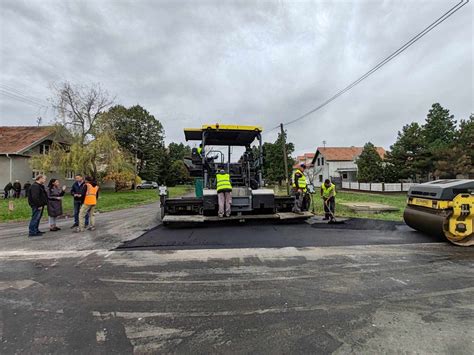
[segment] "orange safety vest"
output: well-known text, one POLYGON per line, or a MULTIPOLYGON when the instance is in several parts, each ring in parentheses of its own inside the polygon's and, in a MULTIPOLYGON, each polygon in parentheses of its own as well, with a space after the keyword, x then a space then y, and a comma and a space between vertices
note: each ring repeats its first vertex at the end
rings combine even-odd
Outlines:
POLYGON ((87 189, 85 198, 84 203, 86 205, 96 205, 97 203, 97 193, 99 189, 99 186, 97 186, 93 187, 91 184, 87 183, 86 185, 87 189))

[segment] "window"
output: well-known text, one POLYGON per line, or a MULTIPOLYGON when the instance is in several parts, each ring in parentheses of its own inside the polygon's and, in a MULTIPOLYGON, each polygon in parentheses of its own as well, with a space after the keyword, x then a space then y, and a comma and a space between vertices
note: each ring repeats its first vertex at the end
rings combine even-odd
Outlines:
POLYGON ((48 154, 50 150, 50 145, 48 144, 42 144, 39 146, 40 154, 48 154))
POLYGON ((321 165, 324 165, 324 159, 322 156, 321 161, 321 165))
POLYGON ((74 171, 70 170, 68 170, 67 172, 66 170, 65 179, 68 180, 73 180, 75 176, 75 175, 74 171))
POLYGON ((319 175, 319 182, 322 182, 323 180, 323 175, 319 175))
POLYGON ((320 158, 318 158, 317 161, 317 166, 320 166, 320 158))
POLYGON ((342 176, 343 179, 347 179, 347 173, 343 173, 342 176))

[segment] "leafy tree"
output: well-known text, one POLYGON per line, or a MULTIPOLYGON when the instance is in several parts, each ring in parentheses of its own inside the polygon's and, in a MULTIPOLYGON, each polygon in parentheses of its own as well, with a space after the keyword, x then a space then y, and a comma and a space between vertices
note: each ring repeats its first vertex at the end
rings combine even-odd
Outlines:
POLYGON ((184 184, 189 183, 191 179, 190 178, 189 173, 183 161, 181 160, 176 160, 172 162, 169 170, 170 174, 168 184, 170 186, 174 186, 178 184, 184 184))
POLYGON ((138 105, 128 108, 118 105, 109 109, 101 118, 101 124, 103 128, 112 131, 120 146, 130 152, 138 160, 136 161, 138 175, 147 180, 158 180, 163 181, 164 179, 162 166, 166 158, 166 154, 164 146, 164 132, 162 124, 144 108, 138 105))
POLYGON ((64 173, 71 171, 88 175, 100 180, 109 174, 132 172, 128 153, 123 150, 110 132, 106 130, 99 129, 99 118, 103 112, 112 102, 107 93, 98 84, 87 86, 73 85, 67 82, 54 87, 56 97, 52 101, 59 114, 58 135, 68 137, 64 139, 59 139, 51 148, 47 156, 33 156, 30 164, 35 168, 46 171, 56 170, 64 173))
POLYGON ((371 142, 367 142, 364 146, 363 150, 357 159, 356 162, 358 169, 358 180, 362 182, 378 182, 383 180, 383 172, 382 159, 377 151, 375 146, 371 142))
MULTIPOLYGON (((281 184, 285 179, 285 169, 283 156, 283 137, 286 141, 286 131, 282 137, 281 132, 274 143, 267 142, 263 144, 264 156, 264 178, 269 182, 274 182, 281 184)), ((294 159, 291 156, 294 151, 294 144, 290 142, 286 142, 286 149, 287 155, 289 176, 287 178, 289 179, 291 175, 292 171, 292 167, 295 163, 294 159)))
POLYGON ((175 143, 173 142, 168 145, 168 156, 170 160, 174 162, 178 160, 182 161, 184 157, 189 156, 191 156, 191 147, 182 143, 175 143))

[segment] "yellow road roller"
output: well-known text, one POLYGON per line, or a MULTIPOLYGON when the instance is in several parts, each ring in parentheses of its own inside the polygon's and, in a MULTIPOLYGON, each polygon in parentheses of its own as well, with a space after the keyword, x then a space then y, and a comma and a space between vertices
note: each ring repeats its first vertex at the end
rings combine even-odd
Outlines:
POLYGON ((438 180, 416 185, 411 187, 408 192, 408 197, 407 206, 404 212, 404 219, 407 225, 416 230, 432 235, 443 235, 451 242, 457 245, 464 246, 474 246, 474 180, 462 179, 452 179, 450 180, 438 180))

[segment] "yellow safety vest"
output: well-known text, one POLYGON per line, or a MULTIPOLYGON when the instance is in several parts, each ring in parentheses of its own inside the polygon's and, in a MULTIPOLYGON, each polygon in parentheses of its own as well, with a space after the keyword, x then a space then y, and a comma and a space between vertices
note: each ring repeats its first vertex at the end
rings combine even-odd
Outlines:
POLYGON ((86 205, 96 205, 97 203, 97 193, 99 189, 99 187, 97 186, 93 187, 91 184, 87 183, 86 185, 87 189, 85 198, 84 203, 86 205))
POLYGON ((226 173, 226 174, 217 173, 216 178, 217 192, 219 192, 223 190, 232 190, 232 187, 230 179, 230 175, 226 173))
POLYGON ((321 188, 323 192, 323 197, 325 198, 329 198, 331 193, 332 192, 333 192, 333 196, 337 196, 336 195, 335 185, 331 183, 331 186, 329 187, 325 187, 327 186, 323 183, 321 186, 321 188))
POLYGON ((296 177, 296 173, 300 172, 301 176, 298 180, 298 185, 300 189, 306 190, 307 183, 306 178, 304 174, 300 169, 295 169, 292 175, 292 185, 295 189, 296 187, 296 183, 295 181, 296 177))
POLYGON ((198 147, 197 149, 197 153, 200 155, 202 155, 202 147, 198 147))

